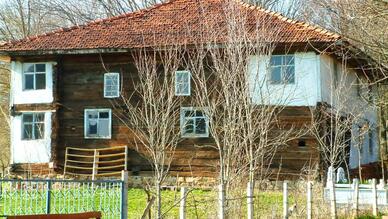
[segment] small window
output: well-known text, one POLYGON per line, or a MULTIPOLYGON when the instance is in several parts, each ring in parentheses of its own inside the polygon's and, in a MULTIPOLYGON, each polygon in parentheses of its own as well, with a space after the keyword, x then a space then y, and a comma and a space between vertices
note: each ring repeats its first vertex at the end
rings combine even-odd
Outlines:
POLYGON ((270 60, 270 82, 273 84, 291 84, 295 82, 295 60, 294 55, 273 55, 270 60))
POLYGON ((193 108, 182 108, 181 111, 181 133, 182 137, 209 137, 209 123, 208 118, 205 114, 205 113, 203 109, 193 108))
POLYGON ((34 140, 43 139, 44 137, 44 131, 45 133, 44 126, 45 114, 43 113, 23 113, 22 116, 22 140, 34 140))
POLYGON ((175 74, 175 95, 178 96, 190 96, 191 90, 191 75, 190 71, 176 71, 175 74))
POLYGON ((301 147, 306 147, 306 141, 304 140, 299 140, 298 142, 298 146, 301 147))
POLYGON ((85 134, 85 138, 95 138, 110 139, 111 137, 111 110, 109 109, 86 109, 85 112, 85 125, 84 130, 85 134))
POLYGON ((119 73, 108 73, 104 74, 104 97, 107 98, 115 98, 120 96, 120 77, 119 73))
POLYGON ((29 64, 25 63, 27 64, 23 64, 23 90, 42 90, 46 89, 46 64, 29 64))

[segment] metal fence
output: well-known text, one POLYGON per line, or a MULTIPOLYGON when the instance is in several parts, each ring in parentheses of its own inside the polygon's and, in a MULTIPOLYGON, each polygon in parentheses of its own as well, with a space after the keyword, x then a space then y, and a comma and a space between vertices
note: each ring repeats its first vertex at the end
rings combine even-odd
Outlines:
POLYGON ((0 217, 4 217, 14 215, 54 214, 77 213, 91 211, 101 211, 104 218, 125 218, 126 204, 126 185, 124 181, 118 180, 96 180, 92 181, 78 180, 43 180, 39 179, 35 180, 26 180, 0 179, 0 213, 0 217))

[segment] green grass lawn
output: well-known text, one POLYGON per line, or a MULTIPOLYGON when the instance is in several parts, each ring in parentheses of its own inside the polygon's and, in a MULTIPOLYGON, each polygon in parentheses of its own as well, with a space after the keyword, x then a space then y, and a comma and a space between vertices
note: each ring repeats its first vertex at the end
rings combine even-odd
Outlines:
MULTIPOLYGON (((53 191, 51 205, 52 213, 62 213, 98 210, 104 209, 104 219, 115 218, 119 218, 120 194, 120 188, 114 188, 110 190, 97 188, 91 193, 81 188, 70 188, 72 189, 59 190, 53 191)), ((45 213, 46 192, 40 192, 28 194, 24 194, 17 191, 13 191, 12 195, 19 198, 10 200, 10 197, 0 196, 0 215, 5 214, 10 211, 24 214, 45 213), (8 208, 3 208, 6 204, 8 208)), ((216 191, 196 189, 189 191, 186 201, 186 212, 187 218, 216 218, 218 205, 217 195, 216 191)), ((267 191, 265 192, 257 192, 254 204, 255 212, 255 218, 281 218, 282 214, 282 191, 267 191)), ((147 194, 143 189, 133 188, 128 189, 128 218, 140 218, 142 215, 147 204, 147 194)), ((163 218, 178 218, 179 214, 180 191, 162 190, 162 206, 163 218)), ((246 218, 246 201, 244 191, 237 191, 232 193, 226 207, 231 218, 246 218)), ((305 207, 306 201, 304 192, 290 192, 288 200, 290 206, 297 206, 291 218, 305 217, 305 207)), ((314 215, 319 215, 319 218, 328 218, 328 206, 323 202, 319 202, 315 199, 313 204, 314 210, 314 215)), ((359 219, 370 218, 376 218, 369 216, 363 216, 359 219)), ((318 198, 321 196, 317 194, 314 197, 318 198)), ((152 211, 153 217, 155 212, 152 211)), ((342 218, 350 218, 348 217, 339 217, 342 218)))

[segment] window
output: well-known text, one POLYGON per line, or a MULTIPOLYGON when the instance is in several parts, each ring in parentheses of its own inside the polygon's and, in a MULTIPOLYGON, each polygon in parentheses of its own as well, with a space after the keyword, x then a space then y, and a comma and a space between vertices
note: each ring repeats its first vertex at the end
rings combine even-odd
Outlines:
POLYGON ((111 110, 109 109, 85 109, 85 125, 84 130, 85 134, 85 138, 97 138, 110 139, 111 137, 111 110))
POLYGON ((175 95, 178 96, 190 96, 191 88, 191 83, 190 85, 191 79, 191 75, 190 71, 176 71, 175 74, 175 95))
POLYGON ((295 60, 294 55, 273 55, 270 60, 270 72, 271 70, 270 78, 270 82, 273 84, 290 84, 295 82, 295 60))
POLYGON ((46 64, 29 64, 25 63, 27 64, 23 64, 23 90, 42 90, 46 89, 46 64))
POLYGON ((43 113, 23 113, 22 116, 22 139, 25 140, 32 140, 43 139, 45 130, 44 129, 44 122, 45 114, 43 113))
POLYGON ((120 96, 120 77, 119 73, 108 73, 104 74, 104 97, 107 98, 115 98, 120 96))
POLYGON ((182 108, 181 111, 181 133, 182 137, 209 137, 209 123, 208 118, 205 114, 204 110, 202 109, 188 107, 190 108, 182 108))
POLYGON ((299 140, 298 142, 298 146, 301 147, 306 147, 306 141, 304 140, 299 140))

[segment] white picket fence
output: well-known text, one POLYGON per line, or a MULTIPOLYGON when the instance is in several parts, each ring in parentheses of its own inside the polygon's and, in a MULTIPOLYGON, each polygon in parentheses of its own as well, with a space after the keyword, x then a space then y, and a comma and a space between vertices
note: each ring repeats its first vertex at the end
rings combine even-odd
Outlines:
MULTIPOLYGON (((378 207, 384 206, 388 206, 388 187, 380 181, 378 186, 375 179, 372 180, 370 184, 359 184, 358 180, 354 179, 352 184, 332 184, 328 183, 324 189, 324 200, 328 203, 332 203, 334 201, 337 207, 346 206, 346 207, 351 206, 354 211, 358 212, 360 206, 372 208, 373 215, 378 215, 378 207), (331 189, 334 189, 334 198, 331 194, 331 189)), ((313 218, 313 200, 321 197, 314 197, 313 190, 313 182, 308 181, 304 186, 306 193, 306 218, 309 219, 313 218)), ((247 202, 246 214, 248 219, 254 219, 254 185, 248 182, 246 190, 246 204, 247 202)), ((289 190, 288 181, 284 181, 283 184, 282 213, 282 218, 287 219, 290 213, 289 198, 289 190)), ((225 206, 226 200, 224 187, 220 185, 218 188, 218 218, 221 219, 225 218, 225 206)), ((180 219, 186 219, 186 200, 188 189, 182 186, 181 190, 181 194, 179 214, 180 219)))

